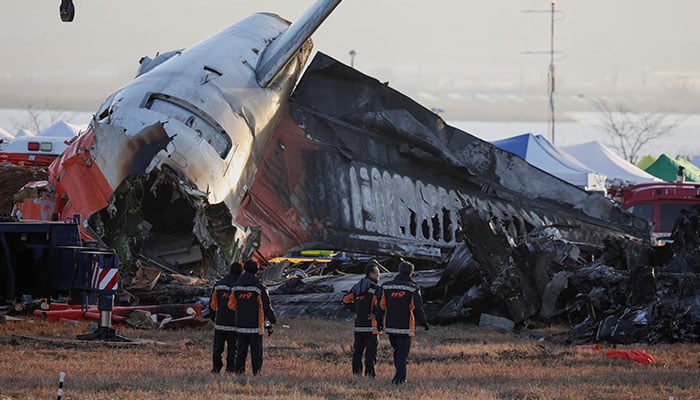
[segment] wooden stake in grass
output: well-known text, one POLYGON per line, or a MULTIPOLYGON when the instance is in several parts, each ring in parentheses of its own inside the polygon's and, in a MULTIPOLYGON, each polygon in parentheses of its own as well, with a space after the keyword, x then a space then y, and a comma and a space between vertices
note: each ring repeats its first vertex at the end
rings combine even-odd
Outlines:
POLYGON ((59 377, 59 383, 57 391, 57 400, 61 400, 62 398, 63 390, 63 386, 65 375, 65 373, 64 372, 60 372, 59 377))

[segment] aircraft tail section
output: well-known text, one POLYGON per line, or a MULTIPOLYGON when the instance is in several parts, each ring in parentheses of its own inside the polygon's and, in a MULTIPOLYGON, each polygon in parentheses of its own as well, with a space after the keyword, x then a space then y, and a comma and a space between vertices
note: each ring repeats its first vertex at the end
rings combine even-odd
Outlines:
POLYGON ((315 3, 308 7, 300 17, 294 22, 290 26, 287 30, 273 41, 264 51, 258 62, 256 69, 256 78, 260 87, 266 87, 287 64, 313 33, 330 14, 342 0, 317 0, 315 3))

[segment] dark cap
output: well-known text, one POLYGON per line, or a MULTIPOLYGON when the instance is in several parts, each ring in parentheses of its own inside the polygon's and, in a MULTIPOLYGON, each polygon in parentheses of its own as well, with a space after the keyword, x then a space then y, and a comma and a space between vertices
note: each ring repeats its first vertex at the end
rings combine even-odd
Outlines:
POLYGON ((256 274, 257 273, 259 268, 257 262, 251 259, 250 259, 245 262, 244 267, 243 267, 245 271, 252 274, 256 274))
POLYGON ((234 263, 231 263, 229 270, 230 273, 234 275, 241 275, 243 268, 240 262, 236 261, 232 262, 234 263))
POLYGON ((414 271, 414 266, 413 264, 409 262, 404 261, 398 264, 398 272, 402 274, 408 275, 410 276, 414 271))

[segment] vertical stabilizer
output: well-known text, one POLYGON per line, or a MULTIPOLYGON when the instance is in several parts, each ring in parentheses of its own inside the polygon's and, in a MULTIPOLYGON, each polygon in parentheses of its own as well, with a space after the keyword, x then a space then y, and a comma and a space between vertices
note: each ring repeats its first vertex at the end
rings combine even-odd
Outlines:
POLYGON ((258 83, 261 87, 266 87, 285 66, 302 46, 342 0, 318 0, 307 8, 297 21, 293 22, 287 30, 273 41, 264 51, 258 62, 256 70, 256 76, 258 83))

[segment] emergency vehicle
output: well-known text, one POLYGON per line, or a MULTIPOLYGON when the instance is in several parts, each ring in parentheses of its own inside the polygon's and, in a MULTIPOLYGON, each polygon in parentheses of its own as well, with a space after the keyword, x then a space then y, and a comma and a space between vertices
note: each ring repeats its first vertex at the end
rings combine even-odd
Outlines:
POLYGON ((66 149, 72 137, 32 136, 23 136, 14 138, 8 143, 4 143, 0 151, 0 162, 6 162, 18 165, 44 165, 48 166, 55 159, 66 149))
POLYGON ((662 241, 668 241, 676 221, 681 214, 682 210, 689 208, 700 203, 700 183, 674 182, 662 182, 633 185, 619 189, 614 193, 614 199, 620 203, 623 209, 637 216, 645 219, 653 223, 653 232, 656 239, 662 241))

